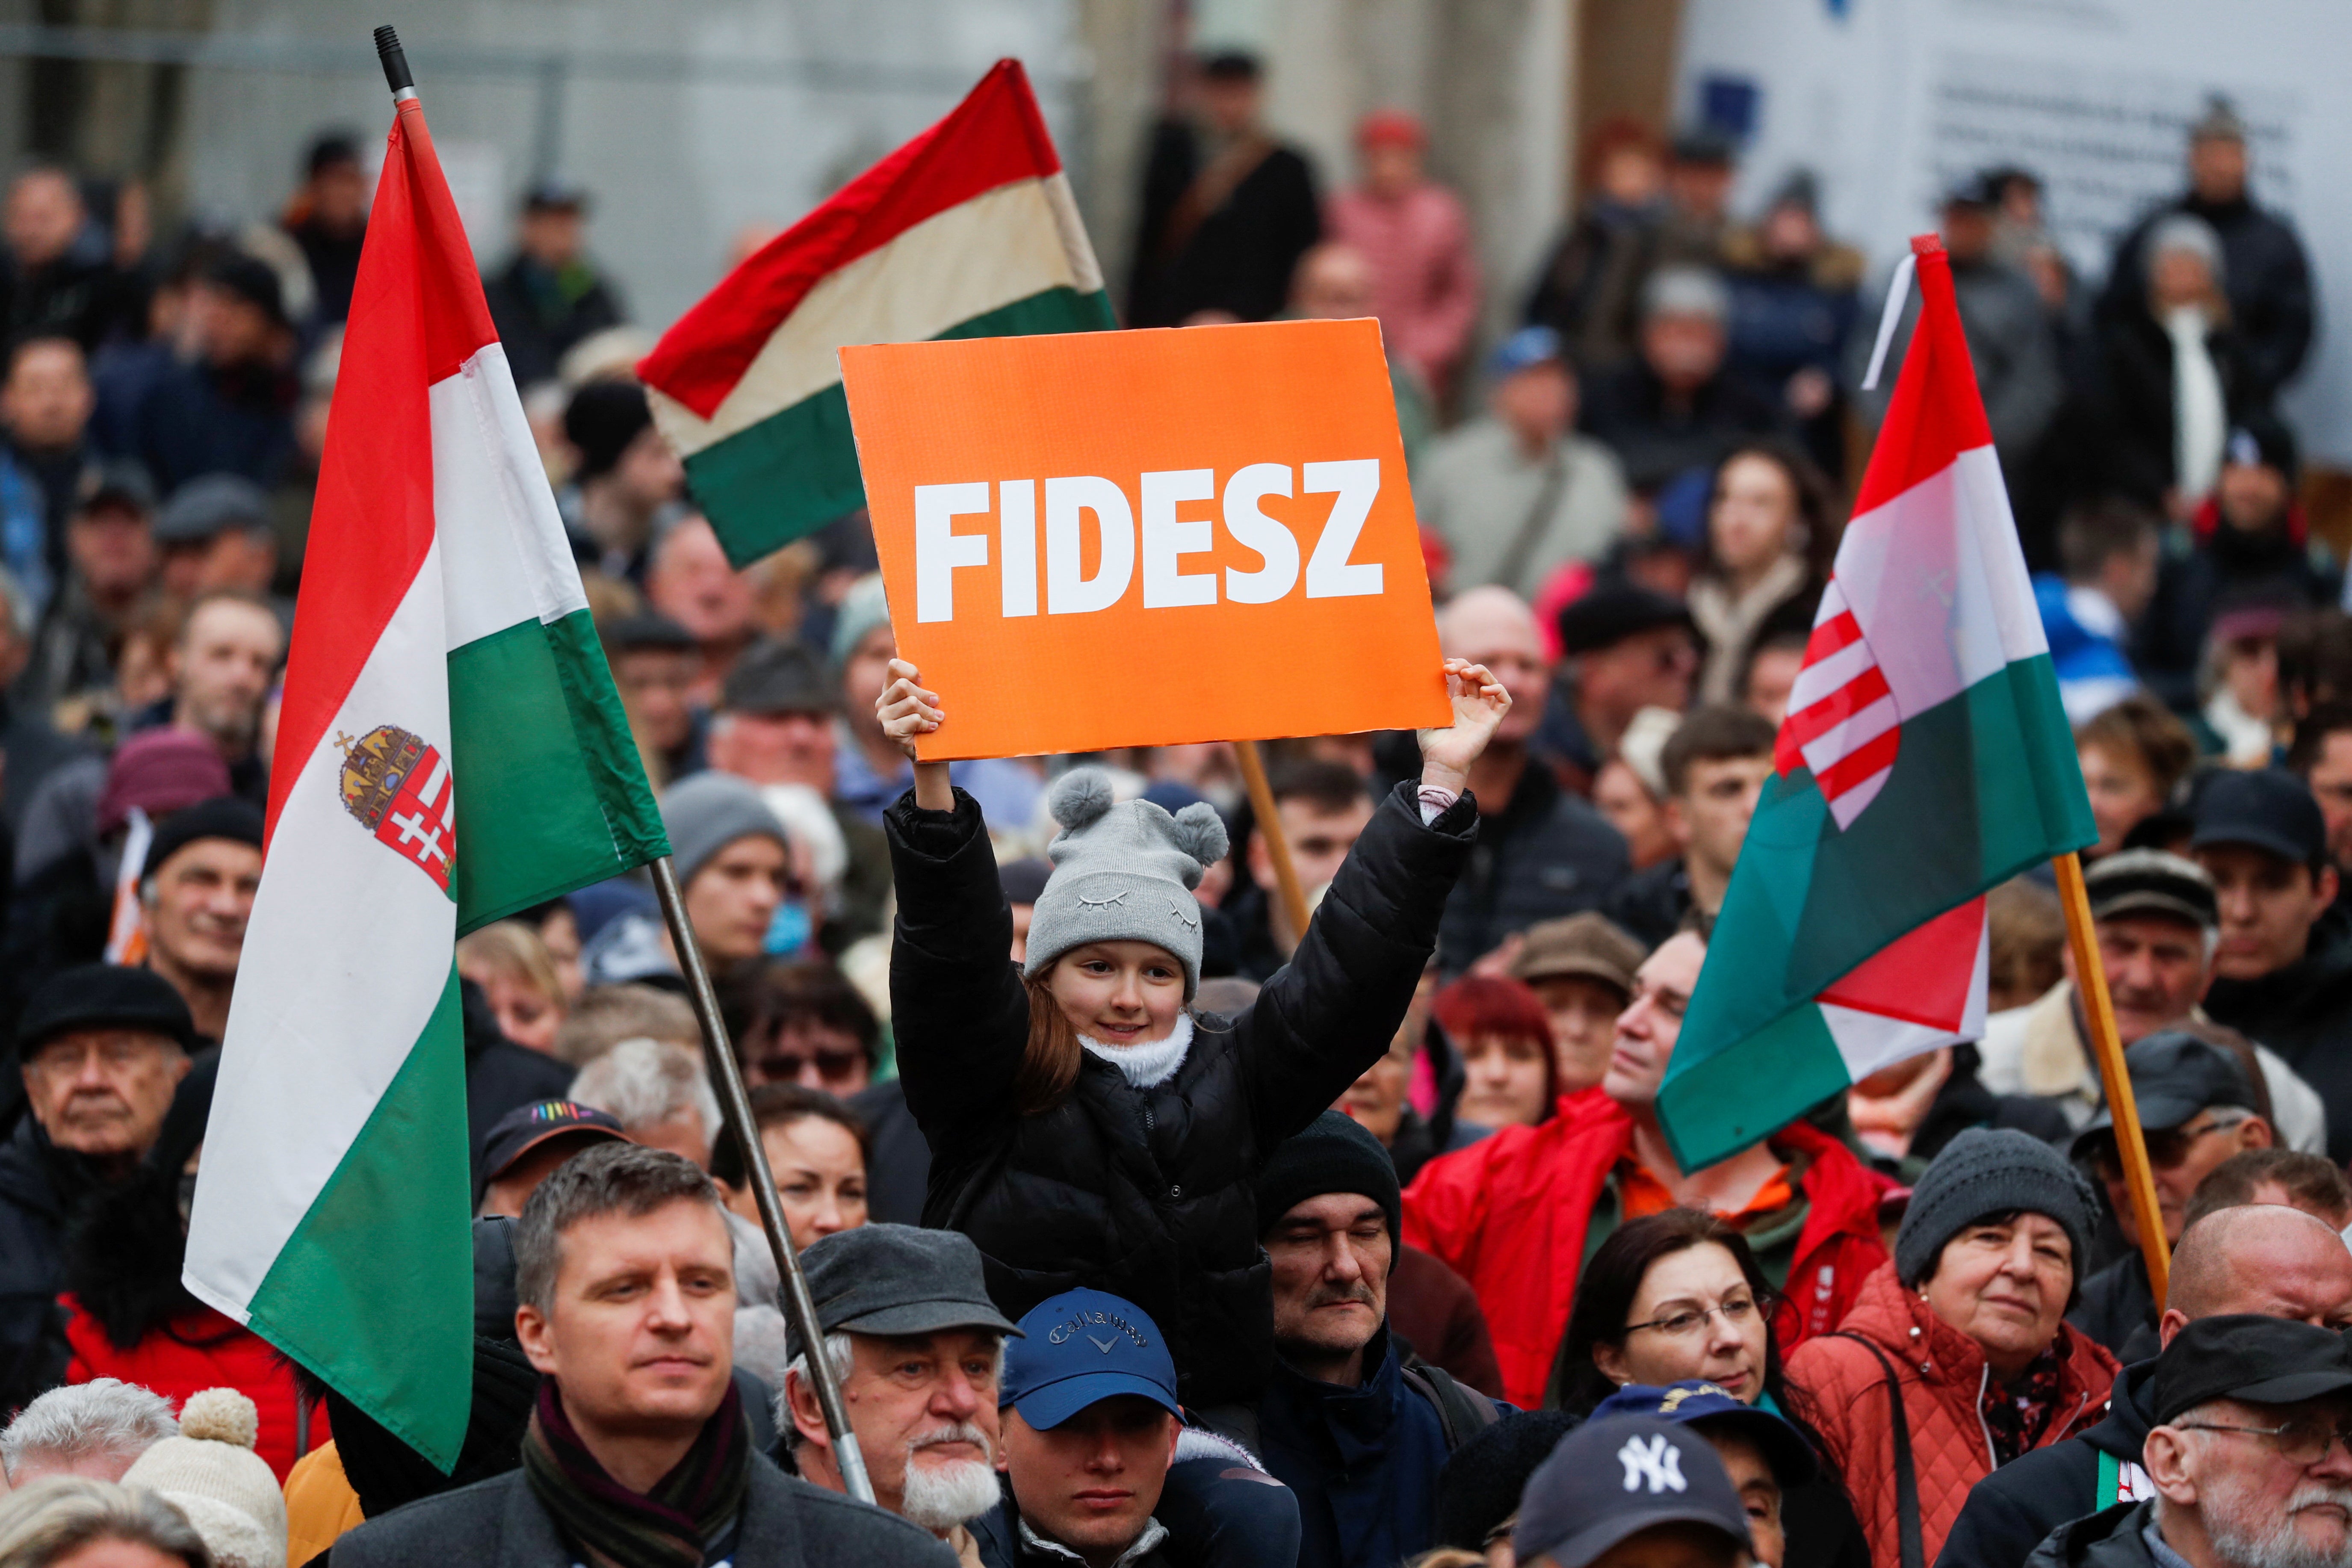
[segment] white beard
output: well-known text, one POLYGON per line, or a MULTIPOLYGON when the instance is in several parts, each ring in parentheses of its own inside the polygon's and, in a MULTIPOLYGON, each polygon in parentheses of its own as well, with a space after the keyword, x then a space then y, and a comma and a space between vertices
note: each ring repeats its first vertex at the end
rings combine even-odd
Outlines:
POLYGON ((2326 1501, 2352 1510, 2352 1488, 2323 1482, 2309 1482, 2298 1489, 2276 1516, 2248 1517, 2252 1511, 2236 1506, 2236 1500, 2209 1495, 2200 1500, 2201 1522, 2219 1557, 2239 1568, 2344 1568, 2352 1563, 2352 1540, 2330 1550, 2313 1545, 2299 1531, 2294 1516, 2301 1508, 2326 1501))
POLYGON ((910 1440, 902 1491, 901 1518, 935 1533, 944 1532, 994 1508, 1001 1499, 992 1447, 979 1427, 968 1424, 920 1432, 910 1440), (922 1447, 950 1440, 974 1443, 987 1458, 925 1466, 916 1462, 922 1447))

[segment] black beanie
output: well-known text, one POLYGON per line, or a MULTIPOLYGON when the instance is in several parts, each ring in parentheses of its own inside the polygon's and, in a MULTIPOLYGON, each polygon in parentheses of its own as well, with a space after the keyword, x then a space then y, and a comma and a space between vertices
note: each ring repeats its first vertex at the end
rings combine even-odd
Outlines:
POLYGON ((581 454, 576 479, 591 479, 612 470, 635 438, 651 424, 651 413, 644 388, 632 382, 595 381, 581 387, 566 406, 562 420, 564 436, 581 454))
POLYGON ((141 870, 142 880, 153 877, 173 856, 196 841, 216 838, 230 840, 262 848, 266 824, 262 811, 246 799, 233 795, 207 799, 172 813, 156 826, 141 870))
POLYGON ((1563 1410, 1509 1412, 1472 1436, 1444 1463, 1435 1479, 1435 1544, 1483 1552, 1488 1533, 1516 1514, 1527 1480, 1567 1433, 1582 1424, 1580 1416, 1563 1410))
POLYGON ((1260 1233, 1264 1234, 1292 1207, 1306 1199, 1330 1193, 1359 1194, 1374 1199, 1384 1211, 1392 1244, 1402 1244, 1401 1187, 1387 1151, 1370 1132, 1341 1112, 1326 1110, 1307 1128, 1276 1146, 1256 1177, 1255 1189, 1260 1233))

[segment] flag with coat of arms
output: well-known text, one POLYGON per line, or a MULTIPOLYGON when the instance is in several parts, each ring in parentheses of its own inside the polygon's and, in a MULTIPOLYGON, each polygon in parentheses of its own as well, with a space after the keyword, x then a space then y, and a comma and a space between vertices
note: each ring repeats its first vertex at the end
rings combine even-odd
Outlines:
POLYGON ((1986 956, 1982 894, 2036 863, 2095 842, 2095 829, 1957 309, 1948 257, 1933 236, 1913 241, 1923 307, 1821 604, 1777 744, 1774 773, 1759 798, 1657 1099, 1659 1120, 1684 1169, 1697 1170, 1769 1135, 1811 1107, 1884 1067, 1981 1030, 1986 956))
POLYGON ((593 625, 581 581, 418 101, 401 92, 354 289, 315 501, 273 763, 265 867, 246 936, 194 1205, 184 1279, 189 1289, 313 1371, 429 1460, 454 1465, 467 1427, 472 1365, 471 1145, 455 940, 465 931, 658 858, 669 848, 593 625))

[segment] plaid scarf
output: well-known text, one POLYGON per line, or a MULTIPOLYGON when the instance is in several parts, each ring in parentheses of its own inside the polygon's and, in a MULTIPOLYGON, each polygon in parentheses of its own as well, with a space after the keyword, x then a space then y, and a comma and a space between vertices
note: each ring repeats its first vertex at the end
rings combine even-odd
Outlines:
POLYGON ((563 1411, 556 1381, 545 1378, 521 1447, 522 1466, 533 1494, 587 1568, 702 1568, 706 1541, 718 1535, 740 1510, 747 1492, 751 1449, 749 1430, 738 1390, 730 1381, 724 1399, 680 1462, 646 1496, 632 1491, 613 1479, 587 1448, 563 1411))

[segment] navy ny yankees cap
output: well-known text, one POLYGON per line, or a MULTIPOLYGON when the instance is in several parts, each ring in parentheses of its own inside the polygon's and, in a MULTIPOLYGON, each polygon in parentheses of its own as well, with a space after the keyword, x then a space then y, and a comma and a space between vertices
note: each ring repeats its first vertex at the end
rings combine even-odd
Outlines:
POLYGON ((1649 1415, 1594 1418, 1567 1435, 1526 1484, 1513 1535, 1514 1552, 1521 1563, 1544 1556, 1561 1568, 1583 1568, 1624 1540, 1654 1525, 1688 1522, 1714 1528, 1743 1551, 1753 1552, 1746 1511, 1721 1460, 1706 1438, 1691 1427, 1649 1415))
POLYGON ((999 1405, 1012 1405, 1033 1429, 1045 1430, 1057 1426, 1091 1405, 1124 1394, 1150 1399, 1181 1419, 1172 1357, 1156 1324, 1143 1310, 1120 1297, 1084 1288, 1049 1298, 1019 1320, 1023 1336, 1007 1345, 999 1405))

